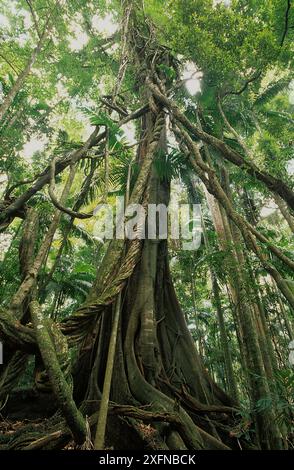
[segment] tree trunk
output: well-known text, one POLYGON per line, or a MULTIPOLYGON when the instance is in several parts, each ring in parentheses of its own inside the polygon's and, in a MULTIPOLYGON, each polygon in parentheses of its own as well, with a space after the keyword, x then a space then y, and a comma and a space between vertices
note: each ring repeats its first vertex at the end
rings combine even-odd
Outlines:
MULTIPOLYGON (((224 357, 224 363, 226 372, 226 376, 228 385, 228 389, 230 396, 234 397, 237 402, 238 400, 238 395, 237 386, 234 375, 231 353, 230 348, 228 342, 228 338, 225 323, 223 311, 221 301, 219 288, 216 275, 213 269, 214 268, 210 268, 210 273, 212 288, 214 303, 215 308, 217 313, 218 322, 220 330, 220 337, 222 349, 224 357)), ((209 254, 210 249, 209 242, 206 231, 205 223, 202 217, 202 225, 203 229, 204 241, 206 248, 209 254)))
MULTIPOLYGON (((52 14, 51 12, 44 27, 44 31, 40 37, 37 45, 31 54, 24 69, 17 78, 15 82, 9 91, 3 102, 0 107, 0 122, 1 122, 17 94, 21 89, 26 79, 31 72, 31 70, 42 49, 47 38, 51 30, 53 25, 52 20, 52 14)), ((59 2, 57 0, 56 4, 57 6, 59 2)))
MULTIPOLYGON (((240 250, 240 239, 234 239, 232 231, 226 215, 223 209, 219 207, 213 196, 206 192, 207 197, 212 210, 213 218, 222 248, 228 253, 228 265, 229 281, 233 298, 236 298, 235 303, 237 307, 236 312, 241 336, 242 346, 241 350, 245 353, 246 374, 250 384, 250 394, 252 405, 255 406, 258 401, 266 397, 270 397, 270 392, 267 379, 264 368, 262 356, 256 331, 255 317, 250 302, 250 296, 247 289, 247 283, 245 277, 244 265, 240 250)), ((279 448, 281 444, 279 436, 279 431, 276 427, 272 409, 266 409, 255 413, 255 420, 260 443, 262 448, 279 448)))
MULTIPOLYGON (((212 436, 211 425, 198 414, 197 409, 232 407, 235 403, 210 378, 199 357, 176 297, 169 272, 166 241, 157 239, 140 241, 140 260, 121 292, 121 320, 114 366, 115 373, 113 377, 110 400, 118 399, 120 403, 147 406, 152 413, 165 412, 176 413, 183 427, 179 428, 164 423, 156 424, 154 428, 161 442, 165 441, 168 449, 189 449, 237 447, 236 443, 221 427, 217 430, 221 439, 212 436)), ((101 394, 106 369, 107 353, 111 327, 109 306, 100 315, 96 316, 96 326, 92 326, 93 333, 85 338, 76 370, 75 383, 81 383, 84 371, 84 365, 90 360, 91 375, 87 389, 80 390, 80 399, 85 399, 85 404, 98 400, 101 394)), ((141 175, 145 174, 147 185, 141 197, 141 202, 169 203, 169 188, 166 182, 160 181, 154 170, 144 174, 144 166, 150 155, 150 146, 152 150, 152 158, 159 148, 165 149, 165 124, 161 131, 160 137, 157 145, 152 147, 154 128, 154 118, 151 113, 145 117, 142 132, 147 133, 149 145, 145 138, 139 149, 138 160, 141 164, 141 175)), ((115 266, 112 248, 103 264, 90 297, 93 304, 100 304, 99 295, 100 279, 107 278, 106 267, 115 266)), ((137 241, 126 241, 123 251, 127 254, 131 247, 137 241)), ((137 192, 136 185, 131 194, 131 201, 137 192)))

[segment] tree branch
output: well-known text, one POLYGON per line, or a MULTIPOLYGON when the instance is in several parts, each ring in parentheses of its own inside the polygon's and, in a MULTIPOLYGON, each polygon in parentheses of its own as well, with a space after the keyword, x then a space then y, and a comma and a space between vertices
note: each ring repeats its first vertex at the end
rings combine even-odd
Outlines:
POLYGON ((41 39, 42 34, 39 28, 37 17, 31 2, 31 0, 26 0, 26 2, 29 8, 33 19, 34 25, 36 29, 36 31, 38 35, 39 39, 41 39))
POLYGON ((287 7, 285 15, 285 25, 283 33, 280 44, 281 48, 284 44, 284 42, 288 31, 289 23, 289 15, 291 7, 291 1, 289 0, 287 0, 287 7))
POLYGON ((4 55, 0 53, 0 57, 10 66, 17 75, 19 74, 19 72, 14 66, 4 55))
POLYGON ((156 99, 163 105, 167 107, 176 119, 180 123, 195 136, 204 142, 210 145, 221 153, 226 160, 243 169, 251 176, 259 180, 272 192, 276 193, 281 196, 290 207, 294 210, 294 192, 284 182, 268 173, 259 169, 254 162, 244 158, 241 154, 237 152, 221 140, 201 130, 186 117, 172 100, 168 99, 150 79, 147 79, 147 84, 153 93, 156 99))
POLYGON ((93 212, 89 213, 90 214, 76 212, 70 209, 65 207, 60 203, 55 195, 55 169, 56 165, 54 157, 51 164, 50 177, 50 183, 48 191, 51 200, 54 206, 61 211, 69 215, 73 218, 86 219, 90 218, 93 216, 93 212))
POLYGON ((248 86, 259 78, 261 77, 262 71, 260 70, 261 71, 257 71, 252 77, 248 79, 240 89, 235 91, 234 90, 228 91, 223 93, 222 97, 224 97, 228 95, 241 95, 248 87, 248 86))

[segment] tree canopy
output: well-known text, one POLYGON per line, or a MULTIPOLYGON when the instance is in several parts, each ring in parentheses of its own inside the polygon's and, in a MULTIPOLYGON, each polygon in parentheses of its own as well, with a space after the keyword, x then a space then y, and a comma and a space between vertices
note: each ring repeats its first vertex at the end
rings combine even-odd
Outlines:
MULTIPOLYGON (((294 13, 291 0, 2 0, 0 18, 0 338, 5 348, 0 373, 0 409, 8 421, 0 425, 0 449, 104 448, 127 449, 130 435, 137 449, 293 449, 293 365, 289 360, 289 344, 293 344, 294 283, 293 274, 294 190, 293 117, 294 95, 293 58, 294 13), (100 205, 107 204, 116 216, 118 197, 127 204, 162 204, 171 208, 174 200, 189 207, 201 207, 197 222, 191 214, 187 228, 201 237, 198 249, 186 250, 181 240, 170 236, 141 239, 137 222, 135 239, 102 237, 100 205), (32 426, 24 424, 23 419, 37 420, 32 426)), ((129 221, 134 214, 125 212, 124 220, 129 221)))

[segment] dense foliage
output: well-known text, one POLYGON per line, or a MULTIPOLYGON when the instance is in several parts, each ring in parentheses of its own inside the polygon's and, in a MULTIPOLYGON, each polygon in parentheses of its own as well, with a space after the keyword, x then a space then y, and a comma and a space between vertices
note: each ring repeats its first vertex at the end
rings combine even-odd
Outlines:
MULTIPOLYGON (((159 185, 171 187, 171 198, 176 197, 184 204, 201 204, 201 246, 195 251, 184 251, 180 241, 169 240, 169 261, 176 292, 198 353, 211 378, 233 399, 229 406, 235 409, 234 419, 213 429, 213 440, 229 445, 224 429, 237 441, 236 447, 293 448, 293 366, 289 362, 289 344, 293 337, 294 285, 293 274, 294 191, 293 118, 294 95, 293 66, 293 40, 294 12, 290 0, 147 0, 143 1, 85 0, 2 0, 0 18, 0 281, 0 336, 4 342, 4 365, 0 366, 0 399, 4 410, 14 389, 40 388, 40 356, 31 345, 30 333, 36 324, 35 301, 42 311, 49 333, 62 347, 58 359, 65 378, 70 366, 61 354, 70 356, 73 364, 78 356, 77 345, 72 338, 68 340, 70 352, 66 353, 59 325, 67 325, 92 302, 99 285, 107 281, 112 289, 103 306, 116 305, 140 258, 121 281, 119 270, 114 281, 104 265, 114 263, 110 254, 118 248, 108 240, 101 240, 97 234, 99 215, 86 217, 102 202, 115 206, 117 196, 132 197, 140 180, 143 148, 149 124, 146 115, 164 112, 166 119, 166 145, 154 151, 154 171, 159 185), (7 370, 12 363, 26 344, 26 361, 16 373, 7 370), (13 340, 12 320, 20 322, 25 338, 13 340), (267 420, 277 427, 262 435, 267 420)), ((167 373, 172 387, 191 391, 187 382, 172 381, 178 370, 167 373)), ((77 427, 72 431, 76 442, 83 442, 81 416, 75 415, 77 427)), ((110 336, 107 329, 100 373, 105 374, 105 352, 110 336)), ((75 406, 70 402, 64 413, 66 423, 75 406)), ((193 447, 186 434, 180 434, 187 447, 193 447)), ((158 389, 157 378, 149 381, 147 371, 143 376, 158 389)), ((135 416, 129 419, 145 422, 149 417, 135 416)), ((200 429, 204 421, 197 417, 194 421, 200 429)), ((174 347, 181 335, 179 326, 174 347)), ((119 261, 128 255, 122 250, 119 261)))

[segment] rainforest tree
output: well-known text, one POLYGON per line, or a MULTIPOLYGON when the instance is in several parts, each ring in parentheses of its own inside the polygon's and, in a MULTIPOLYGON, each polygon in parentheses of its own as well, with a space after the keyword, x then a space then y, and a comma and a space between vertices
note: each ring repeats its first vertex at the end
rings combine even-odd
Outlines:
MULTIPOLYGON (((4 449, 62 449, 72 445, 100 449, 107 445, 119 449, 131 446, 155 449, 287 449, 293 447, 293 373, 287 360, 287 345, 293 338, 292 328, 294 303, 293 274, 294 261, 290 243, 294 225, 293 154, 293 89, 291 36, 293 32, 293 10, 290 0, 245 1, 159 0, 27 1, 3 2, 0 65, 1 94, 0 113, 1 151, 1 182, 0 221, 2 246, 1 279, 0 336, 5 348, 0 374, 0 407, 14 430, 0 434, 0 446, 4 449), (197 250, 186 251, 179 240, 161 238, 158 226, 154 237, 141 237, 143 226, 133 211, 126 211, 122 221, 134 227, 136 237, 97 238, 96 223, 101 217, 100 205, 107 203, 114 208, 117 195, 124 199, 125 207, 171 204, 175 194, 186 204, 201 204, 201 243, 197 250), (13 420, 31 417, 33 400, 35 418, 46 417, 46 421, 13 426, 13 420)), ((195 230, 195 219, 188 222, 195 230)))

